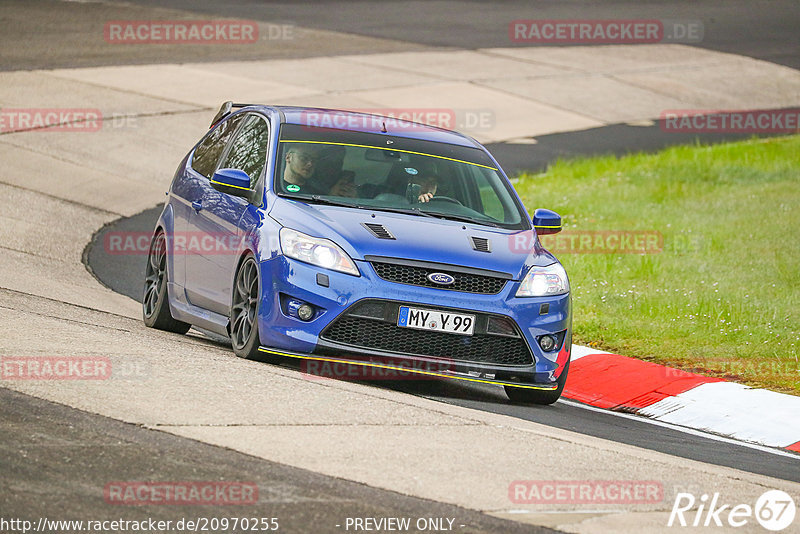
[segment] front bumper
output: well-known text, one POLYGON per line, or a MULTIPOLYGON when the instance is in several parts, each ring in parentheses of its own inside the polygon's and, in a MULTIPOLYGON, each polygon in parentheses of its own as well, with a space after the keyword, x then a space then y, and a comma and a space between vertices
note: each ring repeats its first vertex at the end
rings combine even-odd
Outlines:
POLYGON ((380 278, 369 262, 356 260, 361 276, 357 277, 323 269, 281 256, 260 263, 263 286, 259 317, 259 331, 264 351, 295 358, 383 367, 399 365, 408 372, 506 385, 516 385, 541 389, 554 389, 559 375, 569 357, 571 345, 571 303, 569 294, 552 297, 522 298, 513 297, 520 283, 510 279, 497 294, 476 294, 390 282, 380 278), (431 331, 431 339, 438 337, 437 352, 419 349, 419 331, 415 332, 416 346, 405 344, 401 346, 377 343, 373 346, 331 333, 359 304, 369 301, 385 303, 385 316, 380 323, 375 316, 366 326, 380 325, 380 331, 391 335, 392 329, 408 331, 393 323, 392 310, 404 305, 474 314, 479 318, 474 336, 468 337, 431 331), (489 317, 507 318, 515 327, 517 338, 497 336, 498 344, 485 329, 489 317), (311 321, 303 321, 289 315, 286 304, 292 298, 312 305, 316 311, 311 321), (544 353, 535 339, 544 334, 559 334, 562 341, 555 351, 544 353), (512 340, 517 353, 522 346, 529 356, 526 360, 506 357, 512 340), (464 352, 461 346, 479 345, 483 348, 464 352), (448 345, 448 336, 457 343, 448 345))

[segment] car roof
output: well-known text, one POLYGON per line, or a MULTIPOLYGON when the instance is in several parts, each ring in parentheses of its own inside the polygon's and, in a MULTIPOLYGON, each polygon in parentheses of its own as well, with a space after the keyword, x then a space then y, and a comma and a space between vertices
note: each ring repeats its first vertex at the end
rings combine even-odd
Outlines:
MULTIPOLYGON (((454 131, 389 116, 359 112, 323 108, 288 106, 261 106, 256 105, 252 107, 272 109, 279 112, 282 117, 282 123, 306 126, 317 125, 334 129, 372 133, 472 147, 483 148, 474 139, 454 131)), ((449 110, 427 110, 433 112, 446 112, 449 110)))

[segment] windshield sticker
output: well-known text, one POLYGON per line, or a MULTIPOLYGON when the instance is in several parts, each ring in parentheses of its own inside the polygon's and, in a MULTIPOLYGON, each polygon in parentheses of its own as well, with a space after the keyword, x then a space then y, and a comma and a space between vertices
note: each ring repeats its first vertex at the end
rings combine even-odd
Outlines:
POLYGON ((413 175, 417 175, 418 173, 417 169, 410 167, 406 167, 405 170, 408 174, 413 175))
POLYGON ((294 184, 290 184, 285 188, 290 192, 296 192, 300 191, 300 186, 294 184))

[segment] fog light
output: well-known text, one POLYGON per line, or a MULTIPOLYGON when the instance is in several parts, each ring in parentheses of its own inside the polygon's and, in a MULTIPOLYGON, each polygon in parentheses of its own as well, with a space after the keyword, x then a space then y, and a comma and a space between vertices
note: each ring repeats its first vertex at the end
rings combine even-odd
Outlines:
POLYGON ((289 316, 295 317, 303 321, 308 321, 313 318, 315 311, 314 307, 311 305, 302 301, 293 299, 288 301, 286 305, 289 316))
POLYGON ((308 304, 303 304, 297 309, 298 316, 301 320, 306 321, 310 320, 314 316, 314 311, 313 307, 308 304))
POLYGON ((557 340, 556 336, 552 335, 544 335, 539 338, 539 344, 541 348, 544 352, 551 352, 556 348, 557 344, 557 340))

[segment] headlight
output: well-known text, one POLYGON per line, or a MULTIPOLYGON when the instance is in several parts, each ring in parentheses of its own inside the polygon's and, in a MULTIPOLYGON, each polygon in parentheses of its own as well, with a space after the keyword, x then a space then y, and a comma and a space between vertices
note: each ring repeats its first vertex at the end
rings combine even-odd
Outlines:
POLYGON ((280 243, 283 254, 289 257, 324 268, 342 272, 356 276, 361 276, 352 259, 340 247, 330 240, 313 237, 289 228, 284 227, 280 231, 280 243))
POLYGON ((532 267, 523 280, 516 293, 516 297, 534 297, 558 295, 569 292, 569 283, 567 275, 562 265, 558 263, 555 263, 545 267, 540 267, 536 266, 532 267))

